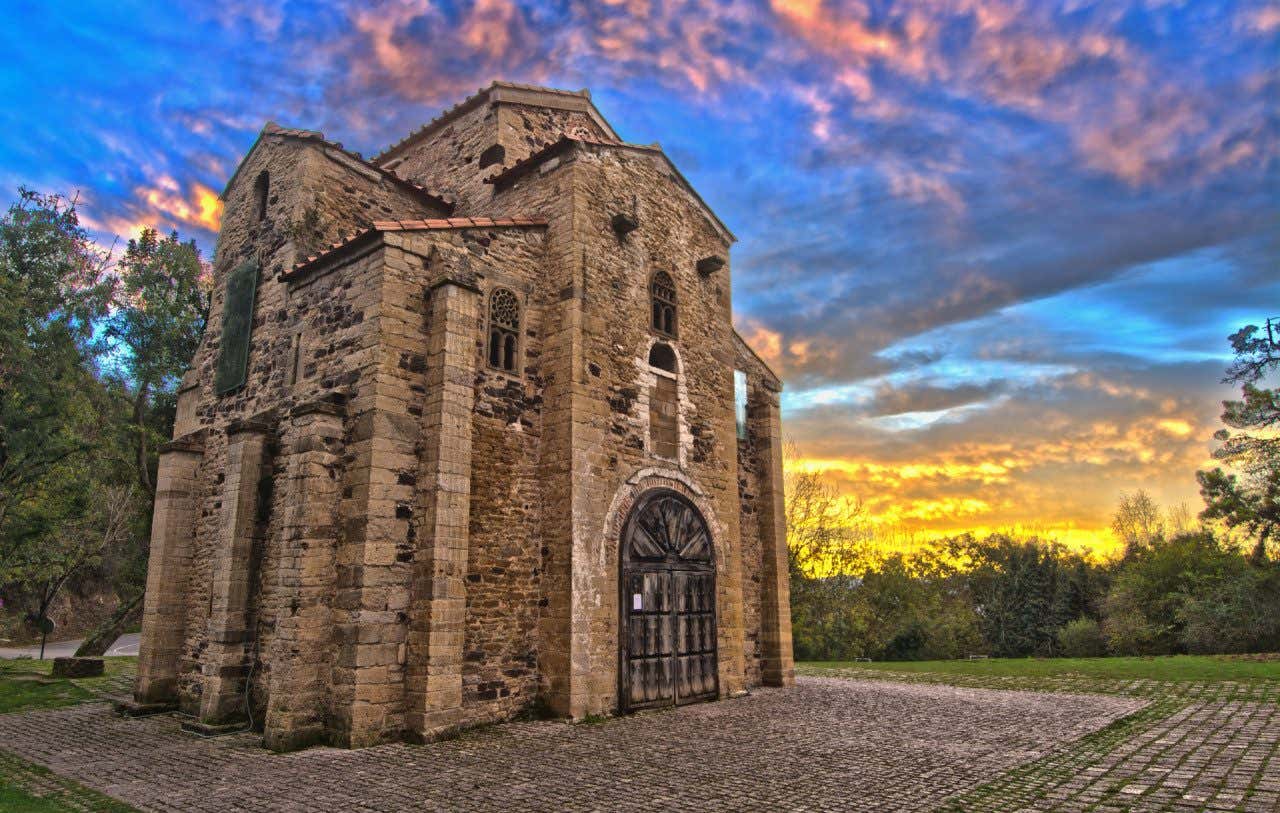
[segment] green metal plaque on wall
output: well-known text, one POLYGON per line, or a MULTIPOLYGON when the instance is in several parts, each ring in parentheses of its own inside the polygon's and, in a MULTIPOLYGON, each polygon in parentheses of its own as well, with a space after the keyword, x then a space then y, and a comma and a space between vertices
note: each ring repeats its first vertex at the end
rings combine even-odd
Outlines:
POLYGON ((247 365, 259 268, 256 261, 248 260, 235 269, 228 277, 222 316, 222 329, 219 355, 215 371, 214 388, 216 394, 221 395, 236 389, 244 384, 247 376, 247 365))

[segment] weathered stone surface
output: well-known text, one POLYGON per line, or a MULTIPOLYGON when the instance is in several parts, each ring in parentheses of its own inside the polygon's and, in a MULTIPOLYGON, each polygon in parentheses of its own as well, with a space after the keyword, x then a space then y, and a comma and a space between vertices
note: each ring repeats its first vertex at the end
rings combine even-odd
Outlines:
POLYGON ((58 657, 53 660, 51 673, 53 677, 70 678, 81 678, 101 676, 104 672, 104 662, 101 658, 81 657, 58 657))
POLYGON ((715 554, 720 695, 792 680, 781 498, 777 380, 732 331, 729 268, 700 274, 699 260, 727 256, 732 237, 657 148, 621 144, 585 94, 498 83, 370 163, 309 132, 267 127, 228 185, 208 330, 180 390, 177 438, 163 450, 136 701, 149 707, 173 701, 207 727, 251 721, 279 751, 322 742, 360 747, 402 738, 426 739, 480 723, 505 720, 534 705, 576 719, 618 708, 620 531, 631 504, 649 487, 684 493, 707 519, 715 554), (212 388, 227 274, 251 259, 260 269, 244 386, 219 396, 212 388), (674 337, 652 328, 649 280, 659 270, 670 276, 678 312, 674 337), (491 301, 501 289, 506 326, 514 301, 519 327, 498 357, 490 354, 491 301), (733 368, 748 374, 751 416, 745 441, 735 439, 733 368), (674 362, 650 367, 650 352, 657 341, 669 345, 674 362), (638 225, 622 236, 610 224, 620 211, 638 225))

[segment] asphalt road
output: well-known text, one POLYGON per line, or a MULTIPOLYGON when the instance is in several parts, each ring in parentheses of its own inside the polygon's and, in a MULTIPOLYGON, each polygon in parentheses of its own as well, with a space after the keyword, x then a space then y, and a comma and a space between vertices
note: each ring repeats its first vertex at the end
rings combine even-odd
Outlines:
MULTIPOLYGON (((128 633, 119 637, 105 654, 111 656, 137 655, 139 650, 139 641, 140 635, 136 633, 128 633)), ((80 645, 83 639, 76 639, 64 641, 50 642, 45 646, 45 658, 50 659, 56 657, 71 656, 80 645)), ((34 658, 39 656, 40 649, 37 645, 22 647, 0 647, 0 659, 11 659, 21 657, 30 657, 34 658)))

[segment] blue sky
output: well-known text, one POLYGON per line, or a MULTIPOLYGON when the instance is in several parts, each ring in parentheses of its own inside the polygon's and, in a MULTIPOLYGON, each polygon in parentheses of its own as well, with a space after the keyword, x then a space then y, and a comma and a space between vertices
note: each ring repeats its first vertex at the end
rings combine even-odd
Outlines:
POLYGON ((217 213, 214 198, 266 119, 320 131, 371 155, 494 78, 592 90, 597 106, 628 141, 659 142, 740 238, 732 256, 739 328, 786 379, 785 416, 801 467, 824 471, 884 522, 925 533, 1023 524, 1081 541, 1099 533, 1120 492, 1145 487, 1164 502, 1198 508, 1193 475, 1211 450, 1230 331, 1280 313, 1280 3, 1201 0, 913 0, 909 2, 570 2, 192 3, 5 3, 0 72, 0 184, 80 194, 87 217, 104 238, 150 225, 176 229, 212 249, 217 213))

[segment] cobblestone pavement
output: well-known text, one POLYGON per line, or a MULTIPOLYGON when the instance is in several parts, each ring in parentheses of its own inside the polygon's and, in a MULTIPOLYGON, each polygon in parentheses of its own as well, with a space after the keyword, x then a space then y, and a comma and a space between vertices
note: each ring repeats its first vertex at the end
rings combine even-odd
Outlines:
MULTIPOLYGON (((945 811, 1027 812, 1032 811, 1115 813, 1122 811, 1244 811, 1248 813, 1275 813, 1280 810, 1280 681, 1165 682, 1148 680, 1107 680, 1070 676, 1043 678, 877 672, 878 678, 935 686, 941 681, 971 686, 1102 693, 1152 698, 1153 702, 1145 708, 1044 757, 1004 773, 994 781, 954 797, 942 806, 945 811)), ((868 677, 871 670, 854 668, 834 669, 807 667, 805 672, 857 679, 868 677)))
POLYGON ((1067 753, 1073 742, 1143 708, 1147 701, 1132 698, 1034 693, 809 677, 792 690, 760 690, 745 698, 582 725, 553 722, 516 723, 482 729, 450 741, 424 746, 396 744, 354 751, 320 748, 287 755, 269 755, 250 734, 201 741, 179 732, 177 718, 122 719, 101 704, 0 716, 0 747, 146 810, 216 811, 565 810, 834 810, 901 811, 935 809, 957 794, 977 792, 1009 768, 1067 753))

